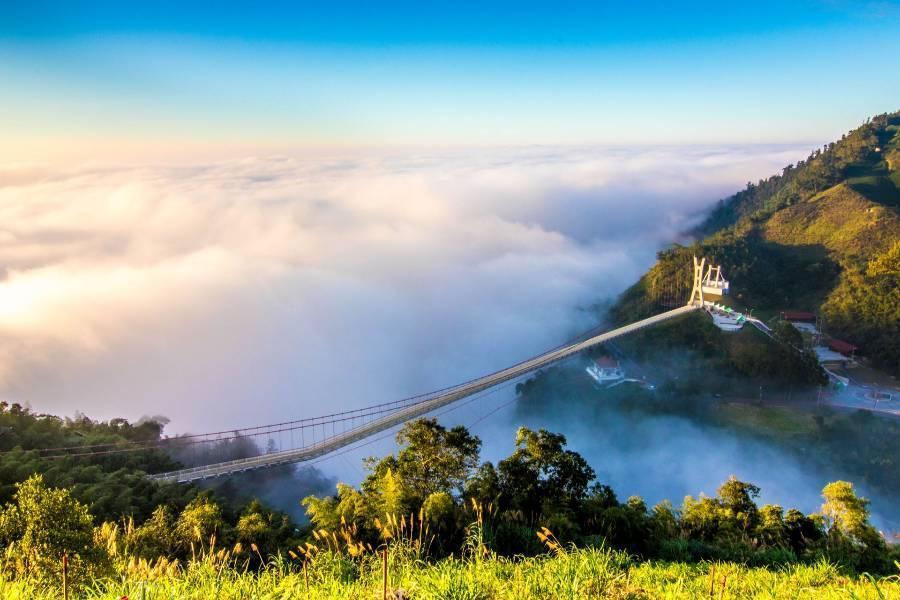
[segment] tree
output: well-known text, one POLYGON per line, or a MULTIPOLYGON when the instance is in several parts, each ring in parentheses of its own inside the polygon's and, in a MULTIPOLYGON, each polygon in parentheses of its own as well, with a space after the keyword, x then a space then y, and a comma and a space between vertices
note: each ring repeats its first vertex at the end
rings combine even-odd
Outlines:
POLYGON ((799 349, 803 347, 803 340, 802 335, 798 329, 789 321, 779 321, 773 329, 776 339, 790 347, 799 349))
POLYGON ((789 545, 787 531, 782 507, 778 505, 767 504, 759 509, 759 519, 755 531, 758 542, 762 545, 770 548, 785 547, 789 545))
POLYGON ((402 481, 394 473, 390 468, 379 481, 375 489, 375 498, 378 513, 383 517, 405 515, 409 509, 409 500, 402 481))
POLYGON ((838 481, 827 484, 822 492, 824 501, 821 510, 827 526, 829 548, 836 559, 850 561, 855 567, 864 569, 873 568, 880 571, 886 562, 885 541, 869 522, 868 499, 856 496, 852 483, 844 481, 838 481))
POLYGON ((134 530, 128 541, 130 547, 136 555, 149 559, 153 559, 163 556, 170 556, 174 550, 176 542, 175 529, 175 520, 171 510, 168 506, 162 505, 156 508, 150 518, 134 530))
POLYGON ((606 542, 616 547, 626 549, 627 551, 643 555, 647 552, 652 531, 651 523, 644 500, 638 496, 632 496, 627 499, 626 503, 605 509, 599 518, 597 532, 602 535, 606 542))
POLYGON ((7 504, 0 514, 0 540, 7 548, 8 556, 15 561, 7 565, 15 574, 55 580, 60 576, 62 555, 69 555, 73 580, 77 581, 97 572, 106 566, 108 558, 103 550, 93 543, 93 519, 86 506, 75 500, 68 489, 47 488, 41 475, 34 475, 22 483, 18 484, 13 503, 7 504))
POLYGON ((473 499, 483 503, 491 503, 496 501, 500 494, 500 485, 498 472, 491 462, 484 462, 477 470, 466 482, 464 497, 467 499, 473 499))
POLYGON ((337 495, 324 498, 320 498, 311 495, 303 499, 301 503, 306 509, 309 518, 316 528, 332 531, 338 530, 342 524, 363 526, 372 512, 366 497, 351 486, 341 483, 337 483, 337 495))
POLYGON ((563 435, 552 433, 542 429, 536 432, 522 426, 516 434, 516 448, 510 456, 499 463, 500 486, 502 497, 512 507, 536 514, 542 510, 545 504, 560 507, 573 507, 587 495, 588 486, 595 476, 595 472, 577 452, 565 449, 566 439, 563 435))
POLYGON ((264 514, 260 512, 254 511, 241 515, 235 528, 235 532, 239 541, 245 543, 253 543, 258 546, 267 545, 270 540, 273 536, 270 526, 264 514))
POLYGON ((853 484, 845 481, 838 481, 827 484, 822 491, 822 496, 825 501, 821 508, 822 513, 825 518, 830 529, 839 531, 852 537, 863 531, 868 525, 868 519, 869 513, 868 508, 869 500, 857 496, 853 488, 853 484))
POLYGON ((721 500, 707 497, 702 495, 696 500, 691 496, 686 496, 681 507, 681 526, 688 537, 710 542, 718 535, 722 527, 722 519, 721 500))
POLYGON ((664 500, 653 506, 650 523, 655 536, 659 539, 671 539, 677 536, 678 530, 678 517, 670 500, 664 500))
POLYGON ((455 519, 456 504, 451 496, 446 492, 435 492, 427 497, 422 507, 422 516, 424 520, 432 525, 439 531, 444 531, 448 530, 453 526, 455 519))
POLYGON ((405 424, 397 434, 397 441, 402 447, 396 456, 390 455, 379 460, 372 458, 366 459, 366 466, 369 472, 361 487, 366 500, 375 512, 383 516, 418 510, 431 494, 444 492, 453 496, 461 496, 464 492, 465 482, 477 466, 481 444, 481 440, 460 426, 449 429, 442 426, 434 419, 419 419, 405 424))
POLYGON ((184 548, 192 547, 195 542, 206 543, 212 543, 217 533, 221 530, 223 523, 220 507, 207 497, 201 496, 190 502, 180 515, 175 526, 175 532, 178 540, 184 548))
POLYGON ((383 476, 388 468, 401 482, 411 500, 419 506, 431 493, 442 492, 462 494, 464 482, 477 466, 481 445, 480 439, 461 426, 448 429, 438 424, 437 419, 419 419, 405 424, 397 434, 397 441, 402 447, 395 459, 377 464, 372 470, 377 479, 383 476))
POLYGON ((734 520, 744 533, 749 532, 759 522, 759 513, 753 498, 757 498, 761 490, 758 486, 740 481, 733 475, 717 490, 719 500, 730 518, 734 520))
POLYGON ((245 506, 235 526, 235 532, 237 540, 245 544, 256 544, 260 555, 274 554, 278 549, 279 544, 285 542, 292 532, 289 518, 283 513, 268 510, 260 501, 254 499, 245 506))
POLYGON ((797 556, 801 556, 806 550, 818 542, 824 536, 821 526, 821 519, 808 516, 796 509, 789 509, 784 516, 784 523, 786 536, 791 548, 797 556))

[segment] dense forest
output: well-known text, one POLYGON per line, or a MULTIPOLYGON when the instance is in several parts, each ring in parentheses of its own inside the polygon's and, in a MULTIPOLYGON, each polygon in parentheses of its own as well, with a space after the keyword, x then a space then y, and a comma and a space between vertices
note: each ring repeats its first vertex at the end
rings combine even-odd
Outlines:
MULTIPOLYGON (((164 420, 145 419, 133 425, 123 418, 105 422, 95 421, 83 415, 67 418, 35 413, 21 405, 2 402, 0 406, 0 503, 12 503, 18 486, 32 476, 40 475, 42 484, 52 488, 65 488, 74 501, 90 509, 91 519, 97 522, 121 522, 124 518, 130 523, 158 526, 187 512, 205 503, 214 503, 224 530, 237 531, 243 517, 252 514, 272 525, 274 540, 281 544, 296 535, 296 527, 286 514, 264 508, 247 490, 260 490, 258 482, 251 473, 234 481, 220 481, 214 489, 154 482, 146 474, 175 469, 185 463, 176 459, 184 457, 177 444, 161 444, 164 420), (243 485, 245 492, 237 493, 234 487, 243 485), (110 447, 120 451, 124 446, 128 451, 109 452, 110 447), (126 444, 138 442, 132 448, 126 444)), ((259 451, 252 442, 238 440, 245 453, 259 451)), ((138 535, 150 539, 154 537, 138 527, 138 535)), ((267 550, 274 551, 276 545, 265 545, 267 550)), ((164 548, 170 544, 160 542, 164 548)))

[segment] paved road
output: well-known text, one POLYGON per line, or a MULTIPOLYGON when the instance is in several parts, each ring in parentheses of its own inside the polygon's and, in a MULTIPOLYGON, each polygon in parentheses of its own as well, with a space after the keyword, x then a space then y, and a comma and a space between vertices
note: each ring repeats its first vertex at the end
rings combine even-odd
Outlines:
POLYGON ((472 381, 414 405, 400 409, 396 412, 304 448, 271 453, 263 455, 154 475, 150 476, 158 481, 187 482, 254 469, 278 465, 303 462, 322 456, 400 424, 502 383, 547 366, 594 346, 616 338, 699 309, 699 306, 684 306, 548 352, 524 362, 472 381))
POLYGON ((848 386, 841 390, 829 394, 824 397, 827 404, 840 408, 864 410, 880 415, 900 418, 900 402, 895 397, 896 391, 893 391, 891 400, 877 399, 872 396, 873 392, 885 391, 891 394, 891 390, 859 385, 851 380, 848 386))

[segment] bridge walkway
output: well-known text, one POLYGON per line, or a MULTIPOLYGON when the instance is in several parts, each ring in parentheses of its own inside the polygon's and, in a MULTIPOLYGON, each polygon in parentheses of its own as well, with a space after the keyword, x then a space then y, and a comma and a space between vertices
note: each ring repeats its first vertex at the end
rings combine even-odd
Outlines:
POLYGON ((432 396, 418 403, 401 408, 392 413, 305 447, 269 453, 262 455, 152 475, 154 480, 172 482, 188 482, 271 466, 304 462, 320 457, 403 423, 424 415, 489 388, 545 367, 592 347, 650 326, 675 318, 699 309, 699 305, 687 305, 620 327, 545 353, 531 359, 432 396))

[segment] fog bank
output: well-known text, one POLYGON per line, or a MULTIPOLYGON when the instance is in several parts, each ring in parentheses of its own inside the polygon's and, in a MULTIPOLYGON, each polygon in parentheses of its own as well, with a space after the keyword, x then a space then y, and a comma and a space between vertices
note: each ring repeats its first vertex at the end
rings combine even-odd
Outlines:
MULTIPOLYGON (((693 225, 716 200, 806 154, 807 147, 752 147, 543 148, 354 152, 325 156, 278 156, 199 164, 128 166, 0 165, 0 398, 32 405, 35 410, 64 415, 82 411, 95 418, 167 415, 169 433, 229 429, 359 407, 442 387, 507 365, 552 346, 595 323, 585 307, 619 293, 653 262, 655 253, 693 225)), ((389 439, 319 463, 326 473, 350 480, 360 480, 359 457, 391 449, 389 439)), ((457 413, 476 420, 489 400, 479 400, 457 413)))

